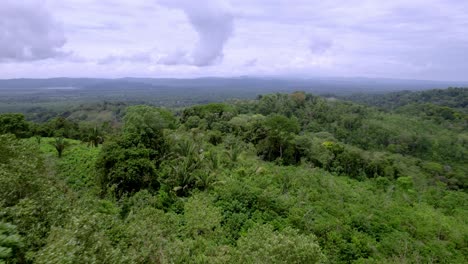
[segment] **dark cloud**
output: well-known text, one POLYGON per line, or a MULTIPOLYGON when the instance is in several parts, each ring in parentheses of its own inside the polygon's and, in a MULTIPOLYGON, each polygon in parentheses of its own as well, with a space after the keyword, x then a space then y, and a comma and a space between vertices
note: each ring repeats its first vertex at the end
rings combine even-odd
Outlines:
POLYGON ((223 49, 225 44, 232 34, 233 30, 234 17, 227 4, 223 1, 209 0, 202 1, 182 0, 165 0, 159 2, 171 8, 181 9, 185 14, 198 35, 198 41, 192 52, 188 56, 180 56, 180 53, 172 55, 162 61, 169 61, 164 64, 191 64, 197 66, 209 66, 220 62, 223 58, 223 49), (175 60, 179 57, 180 61, 175 60))
POLYGON ((45 59, 55 57, 60 57, 66 55, 61 49, 66 42, 63 30, 60 25, 53 18, 51 14, 45 6, 44 1, 24 0, 2 0, 0 4, 0 61, 29 61, 45 59))

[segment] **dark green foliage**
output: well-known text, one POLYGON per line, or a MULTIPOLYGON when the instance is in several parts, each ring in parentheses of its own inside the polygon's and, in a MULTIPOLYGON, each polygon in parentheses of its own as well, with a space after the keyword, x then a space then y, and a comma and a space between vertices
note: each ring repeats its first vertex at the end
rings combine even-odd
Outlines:
POLYGON ((221 132, 216 130, 215 131, 211 131, 208 135, 208 142, 216 146, 217 145, 223 142, 223 136, 221 132))
POLYGON ((128 108, 124 117, 124 123, 123 132, 133 138, 132 141, 142 144, 146 147, 157 151, 162 155, 164 151, 163 129, 170 128, 174 128, 175 124, 175 119, 173 115, 166 110, 148 106, 133 106, 128 108))
POLYGON ((14 257, 18 254, 17 252, 22 246, 21 236, 19 236, 15 226, 7 223, 0 222, 0 263, 6 260, 8 262, 14 259, 14 257))
POLYGON ((155 155, 152 150, 144 148, 139 148, 138 145, 129 145, 128 142, 123 139, 116 142, 110 143, 103 148, 102 153, 97 163, 99 174, 100 175, 99 180, 100 184, 104 190, 108 188, 115 189, 118 195, 122 195, 127 192, 135 192, 143 188, 157 188, 158 184, 156 172, 156 165, 154 161, 155 155))
POLYGON ((36 144, 31 144, 27 142, 16 140, 14 136, 10 135, 0 135, 0 187, 0 205, 13 205, 22 199, 34 194, 39 189, 40 181, 37 176, 44 173, 43 160, 40 156, 37 155, 38 150, 36 144))
POLYGON ((0 134, 5 134, 10 133, 22 138, 27 137, 31 135, 31 125, 25 120, 25 116, 23 114, 7 113, 5 114, 0 114, 0 134))
POLYGON ((182 114, 182 121, 185 122, 188 118, 193 116, 197 116, 202 119, 206 119, 204 118, 210 119, 210 121, 214 121, 213 118, 216 119, 220 118, 227 115, 228 114, 233 114, 234 110, 235 109, 231 106, 226 104, 218 103, 210 103, 212 104, 201 105, 188 108, 184 109, 183 113, 182 114))
POLYGON ((298 162, 294 154, 295 151, 293 142, 294 136, 300 129, 298 121, 294 118, 290 118, 280 115, 271 115, 265 120, 264 125, 266 133, 266 137, 258 143, 258 152, 265 160, 272 161, 277 160, 281 164, 294 164, 298 162))
POLYGON ((80 133, 78 123, 69 120, 63 117, 58 117, 50 120, 46 123, 39 125, 36 133, 44 137, 62 137, 74 139, 80 139, 80 133))
POLYGON ((169 112, 165 110, 147 106, 135 106, 127 109, 127 112, 124 118, 125 124, 123 130, 123 134, 104 147, 97 163, 98 175, 98 180, 103 190, 112 189, 119 196, 124 195, 126 193, 132 193, 147 188, 155 189, 159 188, 159 184, 156 170, 164 157, 167 153, 168 147, 163 130, 167 128, 172 128, 175 124, 175 119, 169 112))
POLYGON ((82 140, 95 147, 97 147, 104 142, 104 137, 102 131, 96 126, 92 127, 94 128, 89 128, 82 137, 82 140))

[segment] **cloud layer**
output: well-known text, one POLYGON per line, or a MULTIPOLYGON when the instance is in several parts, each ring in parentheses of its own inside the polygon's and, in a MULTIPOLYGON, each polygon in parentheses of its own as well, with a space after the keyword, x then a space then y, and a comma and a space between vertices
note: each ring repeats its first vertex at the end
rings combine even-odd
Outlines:
POLYGON ((29 61, 45 59, 65 55, 60 49, 64 46, 66 41, 62 27, 53 18, 51 14, 45 6, 43 1, 23 0, 3 0, 0 4, 0 61, 29 61))
POLYGON ((249 75, 310 77, 315 76, 352 76, 452 80, 467 80, 468 64, 465 59, 468 52, 468 2, 459 0, 394 0, 390 1, 356 0, 197 0, 46 0, 24 0, 0 0, 0 78, 24 77, 79 76, 114 77, 131 76, 166 77, 227 76, 249 75), (74 56, 63 56, 62 50, 72 51, 74 56))

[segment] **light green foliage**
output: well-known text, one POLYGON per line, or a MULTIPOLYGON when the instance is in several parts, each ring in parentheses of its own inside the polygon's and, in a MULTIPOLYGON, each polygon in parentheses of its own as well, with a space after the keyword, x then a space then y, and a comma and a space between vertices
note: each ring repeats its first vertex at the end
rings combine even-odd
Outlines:
POLYGON ((185 123, 185 126, 189 129, 195 128, 199 128, 206 129, 207 126, 206 121, 197 116, 191 116, 189 117, 188 117, 185 123))
POLYGON ((97 159, 100 152, 100 148, 90 147, 86 145, 81 144, 77 144, 70 147, 66 154, 61 159, 58 163, 58 176, 65 181, 71 186, 78 189, 89 187, 93 187, 95 183, 96 174, 95 165, 97 159))
POLYGON ((178 225, 178 218, 174 215, 166 214, 162 211, 149 207, 145 205, 126 219, 127 224, 125 228, 125 237, 119 241, 128 258, 131 263, 168 263, 170 260, 167 251, 175 237, 177 231, 172 229, 178 225))
POLYGON ((67 146, 69 145, 67 141, 62 137, 58 137, 52 142, 51 143, 52 145, 56 150, 59 158, 61 158, 64 151, 67 146))
POLYGON ((50 232, 46 246, 38 252, 35 261, 37 263, 119 263, 123 261, 122 257, 116 249, 112 245, 99 223, 102 221, 99 215, 90 215, 84 212, 81 212, 73 217, 64 228, 53 228, 50 232))
POLYGON ((240 238, 238 242, 238 263, 325 263, 325 257, 322 253, 320 248, 314 236, 308 235, 302 235, 295 229, 287 228, 279 232, 273 231, 273 227, 269 225, 260 225, 251 228, 244 237, 240 238))
POLYGON ((266 131, 263 125, 265 120, 265 116, 256 114, 257 115, 247 115, 241 114, 231 119, 228 123, 231 128, 231 133, 237 136, 239 136, 244 140, 248 142, 258 143, 258 141, 262 139, 265 135, 266 131))
POLYGON ((210 197, 202 194, 198 194, 190 198, 185 204, 184 209, 184 213, 185 227, 187 231, 192 237, 203 236, 209 236, 213 233, 218 232, 220 228, 221 216, 221 211, 217 208, 211 205, 212 203, 210 197))

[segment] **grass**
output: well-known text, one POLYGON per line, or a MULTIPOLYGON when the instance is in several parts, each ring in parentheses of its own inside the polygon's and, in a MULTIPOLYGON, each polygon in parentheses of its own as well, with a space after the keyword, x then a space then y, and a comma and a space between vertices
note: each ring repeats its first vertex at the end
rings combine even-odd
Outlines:
POLYGON ((32 144, 39 144, 39 150, 47 157, 55 160, 57 173, 56 175, 66 182, 70 186, 76 189, 80 189, 93 186, 95 177, 95 163, 101 148, 92 147, 77 140, 66 139, 68 145, 65 149, 62 158, 58 159, 57 152, 52 144, 55 140, 55 138, 41 138, 40 143, 35 138, 24 139, 32 144))

